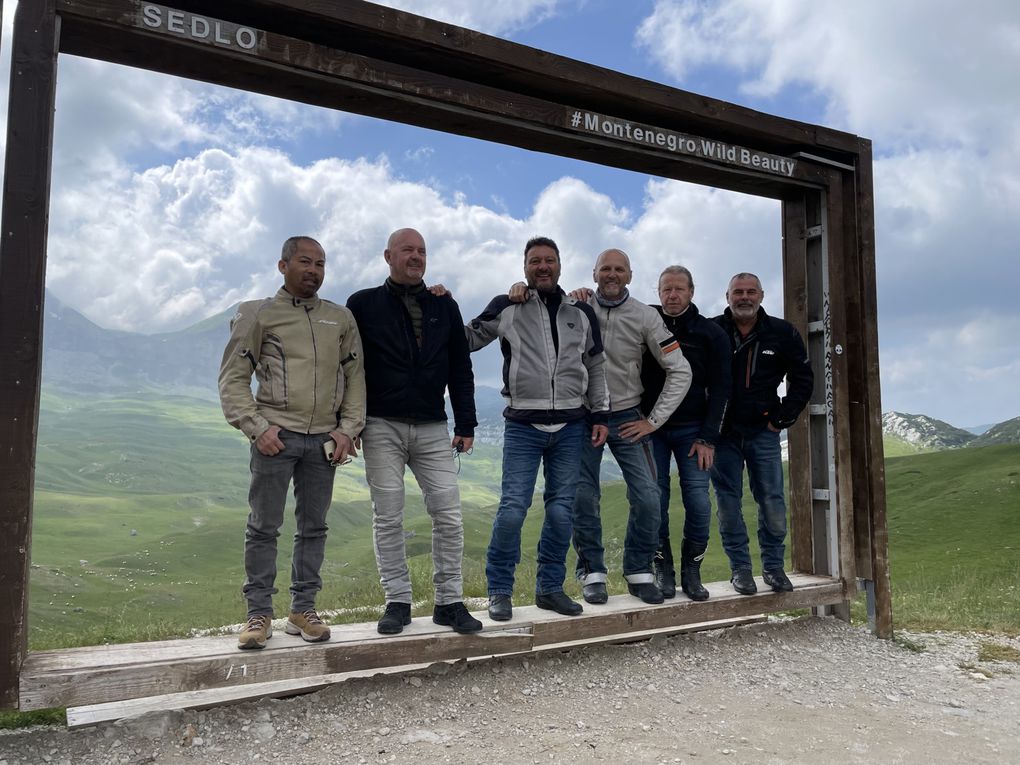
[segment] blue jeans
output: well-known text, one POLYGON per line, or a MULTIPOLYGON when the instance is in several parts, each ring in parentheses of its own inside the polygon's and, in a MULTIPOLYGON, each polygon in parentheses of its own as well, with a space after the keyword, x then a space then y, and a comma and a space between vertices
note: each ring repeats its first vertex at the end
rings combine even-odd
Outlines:
POLYGON ((732 570, 751 569, 748 535, 741 508, 743 467, 746 462, 751 492, 758 505, 758 537, 763 569, 783 568, 787 525, 779 434, 765 428, 755 433, 747 435, 732 431, 722 437, 716 447, 715 461, 711 472, 717 500, 720 536, 732 570))
POLYGON ((711 508, 709 494, 709 471, 699 469, 697 455, 688 455, 701 430, 700 424, 664 427, 653 433, 652 437, 660 495, 660 520, 659 539, 669 539, 670 469, 670 458, 675 459, 684 510, 683 539, 692 543, 700 549, 706 547, 709 541, 711 508))
POLYGON ((568 423, 555 433, 544 432, 531 425, 507 420, 505 424, 502 470, 501 500, 494 520, 492 534, 487 553, 486 568, 489 595, 512 595, 515 570, 520 560, 521 530, 532 501, 540 462, 544 465, 545 488, 544 493, 545 516, 537 551, 536 594, 548 594, 562 591, 566 572, 566 558, 571 536, 571 509, 576 489, 585 423, 580 420, 568 423))
POLYGON ((249 501, 250 510, 246 527, 244 557, 246 580, 242 590, 248 604, 248 616, 273 613, 272 597, 277 591, 275 587, 277 544, 290 482, 294 484, 296 528, 291 565, 291 610, 301 612, 313 608, 316 595, 322 586, 320 570, 323 559, 327 532, 326 515, 331 503, 335 469, 324 456, 323 444, 331 439, 328 434, 304 434, 281 429, 279 436, 285 448, 275 456, 265 456, 252 444, 251 449, 249 501))
POLYGON ((651 582, 653 561, 658 545, 660 499, 650 437, 646 437, 636 443, 619 436, 619 426, 641 418, 641 413, 636 407, 611 413, 609 417, 609 434, 605 445, 598 447, 591 446, 590 429, 586 430, 588 437, 582 441, 581 472, 573 504, 574 546, 577 553, 577 577, 586 583, 607 581, 600 513, 600 468, 605 446, 609 447, 624 476, 630 508, 623 554, 623 572, 627 580, 632 583, 651 582))

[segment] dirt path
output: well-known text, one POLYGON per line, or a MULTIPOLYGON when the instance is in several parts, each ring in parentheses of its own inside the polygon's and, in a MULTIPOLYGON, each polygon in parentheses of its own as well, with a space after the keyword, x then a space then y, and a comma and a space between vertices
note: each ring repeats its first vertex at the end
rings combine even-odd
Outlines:
POLYGON ((438 665, 417 674, 358 680, 291 700, 265 701, 201 712, 158 714, 74 732, 55 727, 0 733, 0 763, 231 763, 548 763, 812 763, 1020 763, 1020 664, 1009 662, 978 663, 978 647, 988 641, 1020 649, 1020 639, 939 633, 902 635, 925 650, 917 652, 831 619, 804 618, 617 646, 594 647, 532 657, 438 665))

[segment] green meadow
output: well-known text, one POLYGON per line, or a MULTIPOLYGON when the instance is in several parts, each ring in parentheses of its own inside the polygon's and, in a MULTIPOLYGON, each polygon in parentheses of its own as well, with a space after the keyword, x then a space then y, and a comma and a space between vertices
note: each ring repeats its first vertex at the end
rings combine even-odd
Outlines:
MULTIPOLYGON (((48 391, 43 394, 33 526, 29 635, 31 649, 166 638, 240 622, 245 612, 240 593, 248 470, 247 440, 224 423, 216 403, 150 392, 130 397, 84 398, 48 391)), ((1020 445, 896 456, 887 460, 889 524, 895 624, 899 627, 991 630, 1020 633, 1020 445)), ((371 541, 371 509, 360 460, 338 470, 319 607, 337 613, 333 622, 375 620, 382 602, 371 541)), ((499 494, 500 448, 479 444, 472 455, 462 457, 460 477, 465 526, 465 595, 485 597, 484 554, 499 494)), ((430 524, 412 477, 408 475, 407 545, 420 614, 431 610, 430 524)), ((625 488, 617 481, 603 487, 604 539, 610 561, 620 561, 626 522, 625 488)), ((534 587, 534 553, 542 518, 539 496, 526 526, 517 586, 518 602, 527 602, 534 587)), ((281 531, 278 614, 287 610, 292 517, 281 531)), ((713 521, 713 539, 703 569, 708 581, 729 578, 713 521)), ((673 497, 674 541, 679 542, 682 511, 677 490, 673 497)), ((745 509, 752 534, 756 524, 749 496, 745 509)), ((609 581, 612 592, 626 591, 618 574, 609 581)), ((578 596, 578 586, 570 580, 567 590, 578 596)))

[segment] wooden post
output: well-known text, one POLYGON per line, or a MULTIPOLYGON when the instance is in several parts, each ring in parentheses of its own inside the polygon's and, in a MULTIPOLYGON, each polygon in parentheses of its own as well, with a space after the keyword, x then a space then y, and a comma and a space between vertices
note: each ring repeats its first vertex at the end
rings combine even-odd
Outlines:
POLYGON ((17 707, 19 673, 27 650, 27 603, 35 456, 39 408, 43 305, 58 36, 55 0, 19 3, 14 23, 0 248, 0 347, 5 358, 0 368, 0 708, 17 707))
MULTIPOLYGON (((812 549, 812 477, 810 444, 808 428, 809 413, 805 411, 788 430, 789 485, 791 562, 793 570, 806 573, 815 573, 812 549)), ((805 194, 800 193, 784 200, 782 205, 783 227, 784 318, 796 326, 807 343, 806 222, 805 194)))
POLYGON ((862 437, 862 452, 856 457, 868 463, 867 475, 869 479, 867 486, 870 535, 871 578, 865 582, 869 600, 869 611, 873 609, 873 630, 877 636, 888 639, 893 635, 891 592, 888 552, 888 532, 886 510, 884 447, 882 437, 877 305, 877 282, 875 260, 873 172, 871 141, 860 138, 856 172, 857 182, 856 191, 858 258, 861 270, 860 286, 863 342, 860 350, 865 360, 864 401, 864 426, 866 430, 862 437))

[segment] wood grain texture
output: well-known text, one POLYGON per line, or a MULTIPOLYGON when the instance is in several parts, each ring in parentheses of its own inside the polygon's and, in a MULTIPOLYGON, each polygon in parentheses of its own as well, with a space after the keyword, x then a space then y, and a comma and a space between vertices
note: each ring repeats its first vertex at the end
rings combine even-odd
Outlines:
MULTIPOLYGON (((812 480, 809 423, 810 414, 806 410, 787 431, 790 470, 788 495, 789 499, 791 560, 794 570, 806 572, 814 572, 812 533, 812 480)), ((786 195, 782 205, 783 262, 784 282, 784 317, 800 329, 806 345, 808 341, 806 333, 807 320, 806 245, 807 214, 804 193, 786 195)))
POLYGON ((18 4, 14 23, 0 246, 0 341, 4 361, 0 366, 0 708, 13 708, 18 702, 18 676, 26 651, 27 627, 27 599, 42 354, 41 346, 57 53, 58 28, 54 0, 18 4))
MULTIPOLYGON (((145 27, 139 20, 140 4, 131 0, 59 0, 65 23, 62 51, 155 70, 338 109, 608 165, 760 195, 778 197, 791 182, 815 185, 824 181, 825 173, 813 164, 799 159, 791 177, 781 177, 724 161, 663 150, 571 129, 566 118, 573 110, 592 107, 575 102, 572 90, 558 93, 555 101, 532 79, 529 86, 507 91, 502 80, 468 79, 478 74, 477 67, 456 70, 407 66, 405 56, 379 57, 386 50, 366 49, 349 36, 330 37, 329 46, 269 31, 259 31, 257 56, 233 46, 217 46, 145 27), (334 47, 341 41, 361 52, 334 47)), ((641 121, 626 108, 636 102, 630 93, 611 108, 623 111, 596 110, 603 114, 633 123, 644 122, 665 130, 692 132, 665 111, 650 112, 641 121)), ((772 151, 748 134, 746 148, 758 152, 772 151)), ((692 134, 694 138, 733 141, 729 134, 692 134)))
MULTIPOLYGON (((431 667, 434 663, 420 663, 351 672, 224 688, 180 693, 67 708, 67 728, 84 727, 153 711, 181 709, 201 709, 269 697, 280 698, 312 692, 337 683, 384 674, 403 674, 416 672, 431 667)), ((562 651, 577 647, 641 641, 656 636, 669 636, 764 622, 766 616, 759 614, 749 616, 672 626, 620 636, 606 636, 602 638, 537 646, 527 652, 503 654, 507 658, 552 651, 562 651)), ((485 661, 493 657, 467 657, 468 662, 485 661)))
POLYGON ((648 605, 630 596, 613 596, 605 606, 586 606, 582 617, 565 617, 530 605, 515 607, 512 622, 493 622, 480 613, 485 629, 476 635, 460 635, 431 623, 431 617, 416 617, 400 636, 381 636, 374 632, 374 624, 341 625, 334 628, 331 642, 312 644, 276 632, 264 650, 239 651, 234 636, 37 652, 30 655, 21 672, 21 708, 27 710, 58 706, 84 706, 139 698, 287 681, 381 668, 532 651, 545 645, 596 642, 655 631, 681 631, 685 625, 725 619, 757 617, 760 613, 840 602, 844 588, 838 580, 792 573, 793 593, 774 594, 759 581, 762 592, 754 596, 738 596, 727 582, 709 583, 710 600, 699 604, 681 596, 662 605, 648 605))
POLYGON ((861 269, 861 304, 863 337, 862 350, 866 360, 864 394, 866 432, 865 452, 868 463, 868 479, 870 526, 871 575, 875 586, 876 612, 875 634, 889 640, 893 635, 892 601, 888 551, 888 537, 884 451, 881 417, 881 395, 878 333, 876 256, 875 247, 873 174, 871 141, 860 139, 856 179, 857 234, 859 243, 858 257, 861 269))

